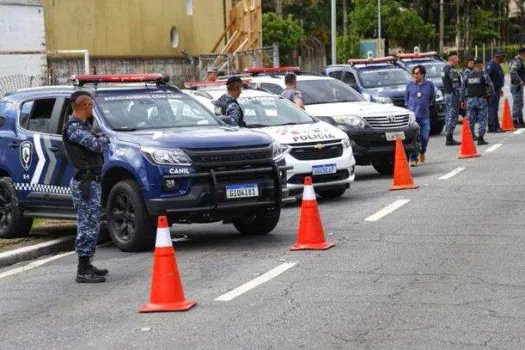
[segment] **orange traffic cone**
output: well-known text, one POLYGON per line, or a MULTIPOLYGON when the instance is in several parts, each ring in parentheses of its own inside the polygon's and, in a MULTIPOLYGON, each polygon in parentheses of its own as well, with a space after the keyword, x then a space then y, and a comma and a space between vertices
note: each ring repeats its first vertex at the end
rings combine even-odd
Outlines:
POLYGON ((462 159, 465 158, 479 157, 481 155, 477 151, 472 135, 470 127, 468 118, 465 118, 462 127, 462 136, 460 150, 458 158, 462 159))
POLYGON ((407 159, 404 147, 401 139, 398 137, 396 141, 395 160, 393 181, 390 190, 415 189, 419 187, 414 184, 409 168, 407 159))
POLYGON ((509 103, 507 98, 505 98, 503 105, 502 119, 501 128, 505 131, 515 131, 516 129, 514 125, 513 120, 511 115, 509 103))
POLYGON ((333 247, 336 243, 328 242, 326 241, 321 221, 311 177, 305 177, 299 226, 298 233, 298 238, 295 244, 289 250, 325 250, 333 247))
POLYGON ((161 215, 158 219, 158 223, 156 241, 156 245, 154 255, 153 274, 152 278, 150 300, 149 304, 144 305, 137 310, 142 313, 149 312, 184 311, 188 310, 194 306, 197 302, 185 300, 183 289, 179 274, 174 251, 168 226, 167 218, 161 215))

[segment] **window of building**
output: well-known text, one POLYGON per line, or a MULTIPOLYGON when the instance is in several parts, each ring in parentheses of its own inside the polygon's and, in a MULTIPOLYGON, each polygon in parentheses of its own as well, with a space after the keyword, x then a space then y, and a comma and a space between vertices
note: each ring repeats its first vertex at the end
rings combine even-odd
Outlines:
POLYGON ((188 16, 193 16, 193 1, 191 0, 186 0, 186 11, 188 16))
POLYGON ((177 29, 174 25, 171 30, 170 35, 171 43, 173 48, 177 48, 179 43, 179 34, 177 29))

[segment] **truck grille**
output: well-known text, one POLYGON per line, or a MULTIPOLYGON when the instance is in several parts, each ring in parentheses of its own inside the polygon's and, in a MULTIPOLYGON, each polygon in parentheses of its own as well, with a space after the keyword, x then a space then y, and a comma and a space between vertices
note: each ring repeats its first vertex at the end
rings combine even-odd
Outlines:
POLYGON ((409 119, 409 115, 408 114, 404 115, 400 115, 380 116, 371 116, 365 117, 365 119, 371 127, 378 129, 396 129, 408 126, 409 119))
POLYGON ((334 158, 340 157, 343 153, 343 148, 341 143, 335 143, 332 141, 328 142, 321 142, 310 145, 312 146, 295 147, 291 150, 290 154, 295 158, 299 160, 314 160, 334 158))
POLYGON ((215 167, 256 165, 254 164, 265 165, 272 164, 272 145, 262 145, 260 146, 250 147, 214 149, 213 150, 205 149, 184 149, 184 150, 192 160, 195 167, 199 169, 203 168, 205 169, 215 167))
POLYGON ((291 177, 288 181, 288 183, 293 184, 304 184, 304 178, 311 175, 313 183, 323 183, 344 180, 349 177, 350 173, 347 169, 337 171, 338 172, 334 174, 320 175, 316 175, 312 176, 311 174, 297 174, 291 177))

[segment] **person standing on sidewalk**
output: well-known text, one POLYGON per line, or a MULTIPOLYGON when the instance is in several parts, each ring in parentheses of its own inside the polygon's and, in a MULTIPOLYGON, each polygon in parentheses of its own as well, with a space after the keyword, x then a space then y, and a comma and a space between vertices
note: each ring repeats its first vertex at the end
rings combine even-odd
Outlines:
POLYGON ((501 133, 505 131, 500 127, 498 116, 499 105, 500 101, 500 97, 503 96, 504 78, 504 73, 501 64, 503 62, 505 54, 503 51, 497 51, 494 55, 493 59, 489 62, 487 64, 485 69, 493 84, 495 91, 495 93, 490 100, 488 106, 488 133, 501 133))
POLYGON ((460 99, 461 79, 459 73, 455 70, 458 63, 458 56, 456 52, 450 52, 448 55, 448 64, 443 67, 442 74, 442 79, 445 92, 446 114, 446 146, 460 145, 461 143, 453 139, 453 134, 458 121, 460 105, 460 99))
POLYGON ((524 96, 525 72, 525 48, 520 48, 517 56, 512 62, 510 66, 511 89, 511 93, 513 98, 512 117, 513 117, 515 126, 519 128, 525 128, 525 122, 523 118, 524 96))
POLYGON ((108 273, 108 269, 98 269, 90 263, 94 255, 100 227, 101 209, 101 191, 102 169, 104 161, 103 152, 108 148, 109 140, 106 136, 99 136, 92 131, 92 112, 94 103, 90 94, 85 91, 76 91, 71 96, 73 111, 69 119, 65 124, 62 131, 62 137, 67 157, 73 166, 73 175, 70 185, 74 206, 77 212, 77 235, 75 243, 75 249, 79 257, 76 280, 79 283, 96 283, 105 282, 104 276, 108 273))
POLYGON ((405 104, 406 108, 413 112, 416 116, 416 120, 420 127, 421 151, 419 155, 415 154, 410 154, 410 166, 415 166, 426 161, 426 151, 429 139, 430 131, 430 109, 434 101, 435 87, 431 81, 426 79, 426 71, 425 67, 421 65, 417 65, 412 70, 413 80, 407 84, 405 94, 405 104))

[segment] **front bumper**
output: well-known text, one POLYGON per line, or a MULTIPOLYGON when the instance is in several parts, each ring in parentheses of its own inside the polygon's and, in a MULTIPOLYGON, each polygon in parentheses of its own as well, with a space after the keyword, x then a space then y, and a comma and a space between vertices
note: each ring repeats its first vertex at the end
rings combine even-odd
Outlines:
POLYGON ((173 179, 191 179, 193 183, 190 190, 186 195, 175 197, 171 196, 145 200, 148 213, 152 216, 166 215, 170 217, 176 217, 207 216, 212 220, 243 216, 244 214, 257 208, 278 208, 287 204, 295 202, 295 198, 288 196, 288 190, 284 184, 287 170, 292 167, 278 166, 274 165, 260 168, 219 171, 210 170, 192 174, 170 175, 164 176, 162 180, 173 179), (226 199, 226 185, 249 183, 256 183, 259 191, 259 197, 236 199, 226 199), (243 183, 243 177, 247 178, 243 183), (232 181, 231 177, 237 179, 232 181))
POLYGON ((446 116, 445 102, 443 101, 441 102, 435 102, 433 106, 431 108, 430 114, 430 118, 431 124, 440 124, 445 122, 446 116))

